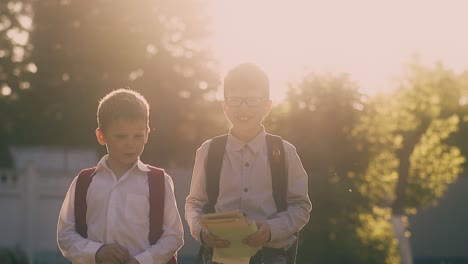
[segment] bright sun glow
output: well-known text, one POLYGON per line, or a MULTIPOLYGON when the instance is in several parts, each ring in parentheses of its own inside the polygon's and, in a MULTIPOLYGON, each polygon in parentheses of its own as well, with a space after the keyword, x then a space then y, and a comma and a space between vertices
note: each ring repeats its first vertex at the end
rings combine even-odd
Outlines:
POLYGON ((468 38, 465 33, 468 25, 468 1, 461 0, 439 1, 423 0, 373 1, 369 0, 337 1, 292 0, 288 1, 256 0, 212 0, 209 10, 213 20, 213 32, 212 47, 221 64, 223 73, 232 66, 245 61, 253 61, 262 66, 270 76, 272 84, 272 98, 279 101, 284 96, 286 80, 297 80, 307 72, 328 73, 348 72, 364 91, 370 94, 391 89, 397 86, 397 79, 403 75, 405 66, 416 53, 424 64, 431 65, 437 60, 441 60, 445 66, 457 71, 468 69, 468 38))

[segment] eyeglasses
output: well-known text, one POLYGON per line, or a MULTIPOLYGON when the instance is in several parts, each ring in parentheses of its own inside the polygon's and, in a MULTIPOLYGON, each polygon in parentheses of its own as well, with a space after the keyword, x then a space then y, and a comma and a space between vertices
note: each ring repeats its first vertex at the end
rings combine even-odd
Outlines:
POLYGON ((228 106, 237 107, 241 106, 244 101, 246 105, 250 107, 257 107, 267 100, 265 98, 257 97, 226 97, 225 100, 228 106))

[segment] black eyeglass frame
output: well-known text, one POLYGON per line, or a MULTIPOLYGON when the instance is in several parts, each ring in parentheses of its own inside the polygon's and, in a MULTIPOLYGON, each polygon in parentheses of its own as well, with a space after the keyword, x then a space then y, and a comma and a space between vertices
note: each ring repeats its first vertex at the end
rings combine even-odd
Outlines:
POLYGON ((268 100, 267 98, 250 96, 251 97, 240 97, 234 96, 236 97, 225 97, 224 99, 227 105, 233 107, 239 107, 244 103, 249 107, 257 107, 261 105, 263 103, 268 100))

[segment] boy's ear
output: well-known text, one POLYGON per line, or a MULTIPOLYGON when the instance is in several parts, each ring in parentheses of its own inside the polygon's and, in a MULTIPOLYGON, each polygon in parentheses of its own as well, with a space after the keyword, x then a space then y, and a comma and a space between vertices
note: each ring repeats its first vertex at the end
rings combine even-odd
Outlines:
POLYGON ((103 145, 107 144, 106 143, 103 131, 101 129, 97 128, 95 132, 96 134, 97 139, 99 143, 99 144, 103 145))
POLYGON ((150 132, 151 132, 151 130, 148 126, 146 135, 145 138, 146 136, 145 141, 145 145, 148 141, 150 132))
POLYGON ((226 112, 227 111, 227 107, 228 107, 226 102, 225 101, 224 99, 221 103, 222 105, 223 111, 226 112))
POLYGON ((265 107, 265 116, 268 115, 271 109, 272 105, 272 100, 270 99, 266 102, 265 107))

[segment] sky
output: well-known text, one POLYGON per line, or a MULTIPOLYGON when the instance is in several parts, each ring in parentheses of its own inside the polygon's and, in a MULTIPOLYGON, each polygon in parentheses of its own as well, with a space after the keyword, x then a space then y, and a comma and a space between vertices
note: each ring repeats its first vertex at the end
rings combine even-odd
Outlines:
POLYGON ((459 72, 468 68, 468 1, 460 0, 395 0, 391 1, 367 0, 330 0, 326 1, 304 0, 212 0, 207 12, 211 17, 213 34, 210 42, 216 57, 220 61, 222 74, 238 63, 249 61, 257 63, 269 74, 272 85, 272 98, 277 101, 283 99, 287 80, 299 80, 306 72, 327 73, 349 73, 365 93, 372 94, 388 91, 398 86, 398 82, 404 75, 405 66, 417 55, 422 63, 429 66, 440 60, 446 68, 459 72))

